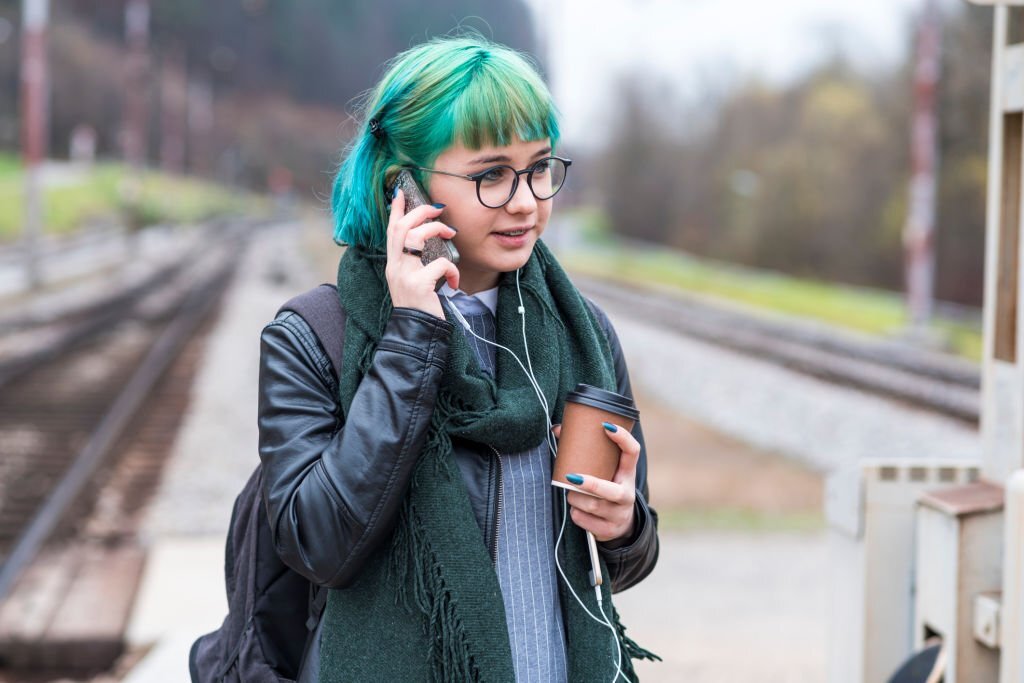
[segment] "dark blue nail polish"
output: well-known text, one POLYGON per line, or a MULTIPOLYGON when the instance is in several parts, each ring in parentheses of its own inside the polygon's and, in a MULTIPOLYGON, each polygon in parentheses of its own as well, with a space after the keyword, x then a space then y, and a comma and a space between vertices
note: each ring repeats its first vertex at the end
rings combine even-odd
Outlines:
POLYGON ((432 206, 437 209, 442 209, 446 208, 446 205, 442 203, 436 203, 432 204, 432 206))
POLYGON ((618 427, 613 424, 607 422, 603 422, 603 427, 610 432, 614 433, 618 431, 618 427))
POLYGON ((584 480, 583 476, 576 474, 566 474, 566 480, 575 485, 581 485, 584 480))
POLYGON ((393 190, 392 197, 392 199, 396 198, 399 190, 400 188, 396 185, 393 190))

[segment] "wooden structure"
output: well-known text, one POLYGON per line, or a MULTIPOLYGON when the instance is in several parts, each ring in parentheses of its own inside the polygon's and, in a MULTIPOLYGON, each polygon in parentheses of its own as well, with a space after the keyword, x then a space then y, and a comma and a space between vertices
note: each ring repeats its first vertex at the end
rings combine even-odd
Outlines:
POLYGON ((887 680, 916 650, 942 643, 929 679, 949 683, 1024 683, 1024 328, 1024 279, 1020 271, 1024 258, 1024 44, 1009 44, 1010 28, 1024 29, 1024 0, 968 0, 994 9, 985 265, 984 344, 981 409, 982 460, 976 463, 940 463, 925 457, 912 463, 881 461, 863 463, 829 478, 827 503, 833 564, 833 624, 829 662, 829 681, 855 683, 887 680))

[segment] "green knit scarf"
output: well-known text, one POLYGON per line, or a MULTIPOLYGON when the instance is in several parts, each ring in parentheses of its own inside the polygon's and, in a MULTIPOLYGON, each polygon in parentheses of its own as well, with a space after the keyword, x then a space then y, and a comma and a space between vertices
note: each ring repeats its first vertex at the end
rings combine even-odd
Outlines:
MULTIPOLYGON (((321 681, 514 681, 513 664, 499 581, 471 507, 465 484, 451 453, 455 437, 485 444, 505 453, 525 451, 545 441, 548 421, 523 371, 508 353, 498 350, 494 380, 482 371, 462 333, 451 335, 447 363, 425 441, 392 536, 371 555, 356 582, 348 588, 329 592, 321 643, 321 681)), ((579 381, 614 391, 616 384, 608 340, 588 307, 546 246, 538 241, 520 277, 533 372, 552 409, 552 421, 560 421, 565 396, 579 381)), ((338 290, 347 315, 340 400, 346 416, 361 378, 367 371, 393 308, 384 275, 384 253, 350 246, 339 265, 338 290)), ((619 653, 609 628, 590 619, 559 577, 571 681, 612 681, 619 653)), ((584 532, 569 522, 559 551, 561 565, 580 599, 591 613, 600 616, 594 591, 587 581, 588 558, 584 532)), ((497 340, 526 362, 514 272, 500 277, 497 314, 497 340)), ((603 585, 604 610, 620 637, 622 673, 635 680, 631 658, 652 656, 627 638, 611 603, 609 583, 603 585)))

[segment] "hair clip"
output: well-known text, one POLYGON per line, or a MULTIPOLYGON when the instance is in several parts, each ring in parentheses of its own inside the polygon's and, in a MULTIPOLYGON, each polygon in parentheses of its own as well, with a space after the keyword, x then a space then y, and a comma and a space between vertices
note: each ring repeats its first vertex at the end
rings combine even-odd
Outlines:
POLYGON ((369 126, 370 132, 376 139, 381 140, 385 137, 385 132, 381 125, 379 120, 375 118, 369 120, 369 126))

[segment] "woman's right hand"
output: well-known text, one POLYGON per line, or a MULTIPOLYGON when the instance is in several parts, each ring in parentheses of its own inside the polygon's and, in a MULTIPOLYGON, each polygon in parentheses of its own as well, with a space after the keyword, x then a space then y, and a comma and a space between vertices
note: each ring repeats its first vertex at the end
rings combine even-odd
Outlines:
POLYGON ((387 233, 387 264, 385 272, 393 306, 413 308, 429 313, 443 319, 444 313, 435 290, 437 280, 444 277, 450 287, 457 290, 459 282, 459 270, 448 258, 439 258, 423 267, 420 257, 403 252, 403 247, 422 249, 426 240, 436 236, 449 239, 455 235, 455 230, 439 222, 430 220, 439 216, 443 210, 432 205, 422 205, 406 214, 404 194, 400 189, 392 201, 387 233))

